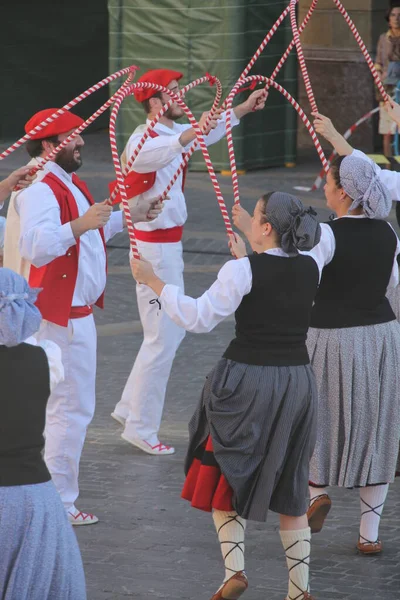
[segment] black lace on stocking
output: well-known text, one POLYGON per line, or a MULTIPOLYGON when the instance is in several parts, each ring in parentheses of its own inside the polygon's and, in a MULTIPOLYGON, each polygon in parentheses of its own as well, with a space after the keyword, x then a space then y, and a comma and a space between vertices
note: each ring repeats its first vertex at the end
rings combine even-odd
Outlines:
POLYGON ((292 569, 293 569, 303 564, 309 568, 309 563, 305 561, 310 560, 310 553, 305 557, 301 559, 295 558, 297 557, 292 557, 287 554, 291 549, 301 542, 307 542, 311 545, 310 540, 298 540, 284 550, 287 558, 292 561, 295 561, 296 564, 292 565, 289 569, 289 579, 291 584, 299 590, 300 594, 295 597, 290 597, 289 595, 289 600, 301 600, 305 594, 309 592, 309 585, 306 590, 302 590, 290 577, 292 569))
MULTIPOLYGON (((364 499, 360 497, 361 500, 364 505, 368 507, 368 510, 362 511, 361 514, 361 520, 364 515, 365 515, 369 513, 372 513, 379 517, 379 521, 381 517, 381 513, 377 512, 380 508, 384 506, 385 502, 383 502, 380 504, 374 507, 370 506, 364 499)), ((363 542, 361 543, 370 544, 374 544, 376 543, 380 540, 378 539, 374 541, 369 540, 360 534, 360 538, 362 538, 363 542)))
MULTIPOLYGON (((234 550, 239 549, 244 556, 244 549, 239 545, 244 544, 244 539, 242 542, 224 541, 220 541, 220 545, 225 544, 232 544, 233 546, 227 553, 225 556, 223 553, 224 559, 225 569, 232 572, 234 574, 238 572, 226 566, 226 559, 234 550)), ((224 526, 233 522, 234 521, 238 523, 242 528, 244 533, 245 528, 242 522, 238 519, 238 515, 231 515, 219 528, 217 532, 218 536, 221 530, 224 526)))

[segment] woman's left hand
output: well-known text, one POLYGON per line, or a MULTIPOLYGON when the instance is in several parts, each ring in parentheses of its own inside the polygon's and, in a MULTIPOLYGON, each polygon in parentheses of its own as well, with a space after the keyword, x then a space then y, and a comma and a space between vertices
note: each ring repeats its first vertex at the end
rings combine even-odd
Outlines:
POLYGON ((149 285, 156 277, 152 266, 150 262, 141 257, 140 260, 132 257, 130 260, 132 274, 137 283, 149 285))

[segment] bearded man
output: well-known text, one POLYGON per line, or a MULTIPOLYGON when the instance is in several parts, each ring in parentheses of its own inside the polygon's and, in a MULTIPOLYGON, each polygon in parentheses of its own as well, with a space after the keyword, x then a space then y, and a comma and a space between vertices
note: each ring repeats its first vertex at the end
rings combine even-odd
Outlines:
MULTIPOLYGON (((174 453, 174 448, 160 442, 158 436, 164 404, 166 388, 175 354, 185 334, 184 330, 174 323, 164 312, 160 301, 147 286, 137 285, 136 289, 139 312, 144 334, 144 338, 121 398, 111 416, 125 427, 121 437, 129 443, 152 455, 168 455, 174 453)), ((191 125, 177 123, 184 115, 184 111, 174 102, 166 113, 162 116, 132 165, 137 181, 131 185, 131 192, 136 185, 142 199, 161 194, 166 188, 181 163, 182 153, 187 152, 197 135, 191 125)), ((183 260, 181 239, 187 211, 184 193, 184 178, 181 174, 169 192, 169 200, 162 213, 151 223, 140 223, 134 227, 139 250, 142 256, 151 263, 157 275, 165 282, 179 286, 183 291, 183 260)), ((136 100, 142 104, 147 117, 146 125, 148 125, 170 99, 169 95, 149 89, 137 89, 134 93, 136 100)), ((175 93, 179 93, 179 80, 183 77, 182 73, 167 69, 156 69, 143 74, 137 81, 162 85, 175 93)), ((243 103, 232 109, 231 120, 232 126, 238 125, 241 117, 263 108, 268 94, 263 90, 257 90, 243 103)), ((226 135, 226 114, 218 110, 204 132, 207 146, 216 142, 226 135)), ((121 162, 125 168, 147 126, 142 125, 132 134, 123 153, 121 162)), ((199 122, 200 127, 204 127, 209 113, 204 113, 199 122)))
MULTIPOLYGON (((102 307, 106 277, 106 242, 125 226, 125 217, 122 211, 113 211, 108 201, 95 203, 86 185, 75 173, 82 164, 83 139, 78 134, 55 158, 44 165, 41 180, 19 194, 18 209, 20 220, 19 250, 22 258, 29 263, 29 282, 31 286, 43 288, 36 303, 44 318, 37 336, 38 341, 49 338, 61 348, 65 374, 65 379, 50 396, 47 409, 45 436, 45 461, 73 525, 89 525, 99 521, 93 514, 78 510, 75 505, 79 492, 78 482, 79 464, 87 428, 93 416, 95 407, 96 348, 97 337, 93 315, 93 304, 102 307)), ((82 124, 83 119, 67 111, 35 135, 27 147, 32 157, 46 156, 82 124)), ((160 203, 148 199, 131 210, 133 221, 155 218, 161 210, 160 203)), ((24 127, 28 133, 58 109, 48 109, 35 114, 24 127)))

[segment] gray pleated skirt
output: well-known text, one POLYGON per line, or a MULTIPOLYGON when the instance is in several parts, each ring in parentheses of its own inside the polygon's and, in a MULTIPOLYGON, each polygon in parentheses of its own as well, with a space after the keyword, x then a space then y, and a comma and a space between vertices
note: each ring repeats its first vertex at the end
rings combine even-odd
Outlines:
POLYGON ((318 392, 318 426, 317 441, 310 467, 310 479, 314 484, 348 487, 391 482, 394 478, 399 447, 400 429, 400 379, 398 370, 400 362, 400 325, 396 320, 387 323, 369 326, 338 329, 309 329, 307 343, 311 361, 316 377, 318 392))
MULTIPOLYGON (((397 319, 400 323, 400 284, 397 287, 389 289, 386 294, 397 319)), ((398 476, 400 476, 400 448, 399 450, 399 454, 398 458, 396 471, 398 476)))
POLYGON ((52 481, 35 485, 0 487, 0 600, 86 600, 86 591, 83 567, 78 545, 74 532, 52 481))
POLYGON ((392 308, 398 321, 400 321, 400 285, 398 285, 398 286, 394 288, 390 288, 387 292, 386 296, 388 298, 392 308))
POLYGON ((233 491, 232 505, 239 515, 246 519, 265 522, 269 509, 285 515, 300 516, 306 513, 308 505, 309 462, 315 445, 317 392, 314 375, 310 365, 285 367, 247 365, 222 358, 208 376, 197 409, 189 424, 190 443, 185 468, 187 474, 197 452, 210 434, 212 440, 215 460, 233 491))

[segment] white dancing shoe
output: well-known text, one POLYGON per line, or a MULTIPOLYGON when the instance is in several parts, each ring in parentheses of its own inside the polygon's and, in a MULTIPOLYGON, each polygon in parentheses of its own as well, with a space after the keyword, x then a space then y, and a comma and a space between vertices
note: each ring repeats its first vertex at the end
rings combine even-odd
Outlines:
POLYGON ((111 415, 112 418, 120 424, 120 425, 125 426, 126 420, 125 418, 119 415, 115 412, 112 412, 111 415))
POLYGON ((165 455, 171 455, 176 451, 173 447, 162 444, 161 442, 157 440, 157 443, 153 445, 146 440, 143 440, 139 438, 130 438, 124 433, 121 434, 122 439, 134 446, 149 454, 154 455, 160 456, 165 455))
POLYGON ((69 522, 74 526, 79 526, 90 525, 98 523, 99 519, 95 515, 88 513, 82 512, 74 507, 67 511, 69 522))

